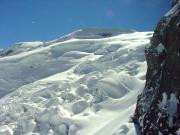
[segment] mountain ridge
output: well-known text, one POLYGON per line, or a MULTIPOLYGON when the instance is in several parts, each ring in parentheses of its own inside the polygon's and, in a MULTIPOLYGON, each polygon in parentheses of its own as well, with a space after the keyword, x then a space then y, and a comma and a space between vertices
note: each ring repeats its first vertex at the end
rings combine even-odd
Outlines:
POLYGON ((134 116, 134 122, 138 124, 142 134, 147 134, 151 135, 160 134, 179 134, 180 126, 180 117, 179 113, 180 107, 179 103, 180 103, 179 99, 180 95, 180 62, 179 54, 180 50, 179 46, 180 40, 180 26, 179 28, 180 20, 180 1, 176 0, 171 10, 161 18, 156 28, 150 43, 150 46, 145 49, 145 54, 148 66, 147 70, 146 79, 146 84, 144 89, 142 93, 138 97, 136 110, 134 116))

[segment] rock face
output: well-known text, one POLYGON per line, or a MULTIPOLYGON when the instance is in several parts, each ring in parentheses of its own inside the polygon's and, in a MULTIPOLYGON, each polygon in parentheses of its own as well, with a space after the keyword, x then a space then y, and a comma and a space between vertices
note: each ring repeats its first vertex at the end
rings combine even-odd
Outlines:
POLYGON ((146 84, 144 90, 138 97, 137 104, 135 112, 133 119, 136 124, 140 127, 142 134, 147 135, 157 135, 160 133, 164 135, 175 134, 180 128, 180 1, 176 1, 173 5, 172 9, 161 19, 157 26, 153 36, 149 47, 145 49, 145 54, 147 62, 148 67, 146 77, 146 84))

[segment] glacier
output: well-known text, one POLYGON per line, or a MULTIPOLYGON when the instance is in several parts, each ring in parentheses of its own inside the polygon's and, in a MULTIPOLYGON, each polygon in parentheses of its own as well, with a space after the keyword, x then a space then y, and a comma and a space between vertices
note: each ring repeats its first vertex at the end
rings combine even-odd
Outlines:
POLYGON ((147 67, 144 55, 144 48, 149 46, 149 42, 153 32, 139 32, 132 30, 110 29, 85 29, 76 31, 65 36, 48 42, 42 42, 38 41, 32 42, 24 42, 18 43, 7 49, 0 49, 0 135, 134 135, 138 132, 131 120, 136 104, 137 95, 142 92, 145 84, 145 76, 147 67))

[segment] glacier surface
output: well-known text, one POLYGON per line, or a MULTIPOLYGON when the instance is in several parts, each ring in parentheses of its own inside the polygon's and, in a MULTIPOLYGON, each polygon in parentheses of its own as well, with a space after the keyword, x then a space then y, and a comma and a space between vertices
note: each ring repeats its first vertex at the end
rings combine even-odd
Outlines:
POLYGON ((7 49, 0 50, 0 135, 132 135, 136 134, 136 129, 131 121, 130 117, 134 111, 136 103, 137 95, 143 90, 145 81, 146 65, 144 54, 144 48, 148 45, 153 32, 138 32, 131 30, 113 30, 87 29, 77 31, 59 39, 48 42, 24 42, 18 43, 7 49))

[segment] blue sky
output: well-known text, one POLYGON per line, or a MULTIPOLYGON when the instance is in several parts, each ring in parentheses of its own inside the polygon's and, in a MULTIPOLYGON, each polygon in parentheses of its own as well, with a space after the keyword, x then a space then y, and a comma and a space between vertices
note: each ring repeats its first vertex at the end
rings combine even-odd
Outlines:
POLYGON ((171 5, 172 0, 0 0, 0 48, 5 48, 17 42, 26 41, 38 41, 36 40, 45 41, 52 40, 59 37, 69 33, 75 30, 85 28, 121 28, 126 29, 131 28, 140 31, 153 31, 157 23, 161 16, 169 10, 171 5))

